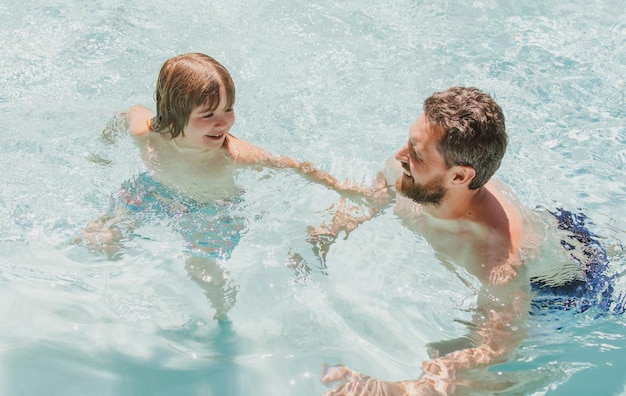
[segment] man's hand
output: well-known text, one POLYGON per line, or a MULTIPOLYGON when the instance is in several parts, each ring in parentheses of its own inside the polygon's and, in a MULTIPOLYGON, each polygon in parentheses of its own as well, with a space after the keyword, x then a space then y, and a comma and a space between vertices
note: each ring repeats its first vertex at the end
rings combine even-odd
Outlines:
POLYGON ((440 396, 445 393, 439 392, 435 387, 435 382, 425 379, 420 379, 412 381, 396 382, 387 382, 370 377, 354 371, 342 365, 332 366, 324 365, 321 381, 327 385, 337 382, 341 382, 336 388, 324 394, 324 396, 440 396))
MULTIPOLYGON (((357 226, 373 217, 376 213, 376 209, 369 207, 369 213, 356 217, 351 216, 362 208, 356 206, 352 206, 346 209, 345 199, 341 198, 338 202, 330 224, 322 224, 316 227, 311 226, 307 227, 307 241, 313 245, 315 253, 325 262, 325 258, 330 246, 336 239, 341 231, 345 231, 347 237, 357 226)), ((327 209, 332 210, 334 205, 327 209)))

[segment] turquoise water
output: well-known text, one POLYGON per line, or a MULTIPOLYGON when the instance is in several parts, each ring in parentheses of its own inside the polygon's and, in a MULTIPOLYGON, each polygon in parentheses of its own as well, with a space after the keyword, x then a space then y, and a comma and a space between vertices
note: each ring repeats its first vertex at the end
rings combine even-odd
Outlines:
MULTIPOLYGON (((246 191, 240 214, 249 219, 247 230, 225 265, 232 285, 238 289, 230 326, 218 326, 203 290, 191 280, 184 266, 182 238, 165 222, 147 223, 119 261, 111 261, 68 243, 86 224, 106 210, 111 192, 144 169, 133 144, 124 138, 112 146, 98 138, 117 113, 138 102, 153 107, 154 82, 162 61, 175 54, 199 50, 215 57, 231 71, 237 87, 237 121, 232 132, 273 152, 311 162, 339 177, 369 183, 387 156, 402 145, 425 96, 454 85, 475 85, 494 95, 505 111, 511 144, 498 176, 514 188, 527 206, 581 208, 594 222, 590 227, 611 250, 611 271, 625 272, 626 143, 625 85, 626 67, 626 11, 622 1, 474 1, 420 2, 242 1, 129 2, 106 0, 92 3, 11 1, 0 4, 0 106, 3 122, 0 159, 0 395, 319 395, 327 389, 319 381, 322 363, 343 363, 381 379, 396 380, 418 377, 426 343, 462 336, 464 329, 455 319, 469 320, 475 295, 436 261, 426 243, 387 212, 334 244, 327 258, 327 274, 297 272, 287 266, 288 252, 298 252, 314 263, 304 230, 330 218, 326 210, 339 196, 288 172, 246 170, 237 177, 246 191)), ((567 314, 531 319, 531 331, 512 362, 496 367, 486 381, 510 379, 519 385, 504 395, 617 395, 626 393, 626 321, 623 316, 601 316, 593 309, 579 315, 567 314)), ((621 277, 615 289, 626 291, 626 277, 621 277)))

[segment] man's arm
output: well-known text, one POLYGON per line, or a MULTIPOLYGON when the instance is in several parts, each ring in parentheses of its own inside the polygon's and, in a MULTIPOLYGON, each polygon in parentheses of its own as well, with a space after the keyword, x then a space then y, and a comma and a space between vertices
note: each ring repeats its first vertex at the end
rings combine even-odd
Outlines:
MULTIPOLYGON (((375 379, 353 371, 344 366, 326 367, 322 376, 322 382, 329 384, 337 381, 345 382, 326 394, 326 396, 368 395, 375 396, 434 395, 452 395, 458 387, 470 387, 475 390, 492 389, 498 384, 476 383, 468 373, 473 369, 490 366, 508 360, 515 351, 525 336, 524 322, 528 316, 531 297, 527 278, 519 272, 517 277, 504 284, 488 283, 479 293, 475 318, 475 327, 469 337, 475 341, 473 346, 448 353, 442 356, 433 355, 431 360, 424 361, 422 365, 423 375, 418 379, 399 382, 388 382, 375 379)), ((524 268, 517 268, 521 273, 524 268)))
POLYGON ((365 195, 368 201, 364 207, 355 205, 350 207, 346 207, 346 201, 343 196, 336 205, 331 206, 335 211, 329 225, 325 223, 315 227, 311 226, 307 227, 308 238, 307 241, 313 245, 315 254, 319 256, 323 263, 331 245, 342 231, 345 232, 346 237, 361 224, 371 219, 383 209, 391 204, 393 197, 392 192, 388 187, 382 173, 379 173, 372 186, 365 195))
MULTIPOLYGON (((475 316, 476 329, 472 331, 471 338, 475 340, 476 346, 455 351, 421 363, 424 373, 436 376, 450 375, 471 369, 488 366, 508 360, 515 351, 525 336, 524 321, 528 318, 530 305, 530 293, 528 288, 513 288, 511 284, 504 285, 491 285, 480 292, 478 298, 478 306, 475 316)), ((515 281, 511 283, 519 283, 515 281)))

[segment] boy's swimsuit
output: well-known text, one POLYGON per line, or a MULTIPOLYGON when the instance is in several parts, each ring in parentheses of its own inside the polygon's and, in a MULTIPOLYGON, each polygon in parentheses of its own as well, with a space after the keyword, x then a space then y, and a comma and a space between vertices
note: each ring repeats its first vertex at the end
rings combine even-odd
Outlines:
POLYGON ((532 304, 532 315, 541 315, 554 310, 574 310, 581 313, 592 307, 597 307, 601 312, 621 314, 626 311, 626 296, 621 293, 615 297, 614 284, 617 274, 611 275, 607 274, 609 263, 605 248, 595 239, 595 235, 585 227, 586 216, 582 213, 576 214, 558 207, 555 212, 550 212, 558 221, 558 228, 568 232, 567 239, 561 240, 561 244, 570 254, 570 258, 575 261, 582 270, 584 279, 580 280, 574 280, 558 286, 550 286, 536 281, 532 283, 532 288, 535 294, 532 304), (582 247, 582 254, 578 254, 581 250, 576 250, 577 245, 582 247))
POLYGON ((154 180, 149 172, 144 172, 132 179, 123 183, 119 193, 111 197, 111 211, 117 211, 121 209, 133 214, 134 220, 145 220, 151 218, 168 219, 175 230, 183 236, 186 248, 194 255, 203 256, 219 259, 228 259, 231 253, 239 241, 246 225, 245 219, 231 214, 243 200, 240 196, 223 199, 208 203, 200 203, 184 196, 154 180))

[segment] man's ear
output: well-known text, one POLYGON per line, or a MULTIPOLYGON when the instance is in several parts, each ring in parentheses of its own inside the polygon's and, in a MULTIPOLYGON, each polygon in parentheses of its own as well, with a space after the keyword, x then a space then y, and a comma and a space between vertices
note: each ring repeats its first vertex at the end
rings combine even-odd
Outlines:
POLYGON ((451 170, 451 182, 453 186, 469 186, 469 185, 475 176, 476 172, 474 168, 470 166, 454 166, 451 170))

